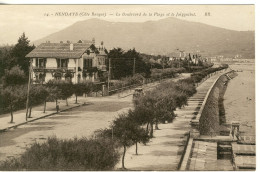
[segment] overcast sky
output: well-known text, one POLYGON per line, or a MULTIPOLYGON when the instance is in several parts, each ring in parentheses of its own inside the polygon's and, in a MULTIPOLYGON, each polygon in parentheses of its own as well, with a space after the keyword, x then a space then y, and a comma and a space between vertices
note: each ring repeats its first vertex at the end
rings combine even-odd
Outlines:
POLYGON ((180 19, 204 23, 207 24, 223 28, 240 31, 255 30, 255 12, 254 5, 0 5, 0 44, 12 44, 16 43, 19 36, 24 32, 29 38, 32 41, 39 39, 52 33, 60 30, 78 21, 85 20, 92 18, 97 18, 110 21, 119 22, 142 22, 150 20, 157 20, 168 17, 167 14, 173 14, 180 19), (131 17, 127 16, 122 16, 125 13, 141 13, 152 14, 152 16, 131 17), (64 12, 78 14, 77 16, 55 16, 60 12, 64 12), (185 16, 187 17, 176 16, 177 13, 182 14, 188 14, 192 16, 185 16), (82 13, 85 16, 78 16, 82 13), (96 16, 92 16, 94 11, 96 16), (91 16, 86 16, 88 12, 91 16), (117 14, 122 14, 119 16, 115 15, 117 14))

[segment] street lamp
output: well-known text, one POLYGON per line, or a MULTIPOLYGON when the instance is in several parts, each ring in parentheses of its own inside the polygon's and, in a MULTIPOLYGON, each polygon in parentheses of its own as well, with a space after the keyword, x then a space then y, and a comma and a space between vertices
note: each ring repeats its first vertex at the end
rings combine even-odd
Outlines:
POLYGON ((27 122, 28 115, 29 101, 30 88, 31 80, 31 75, 32 63, 30 58, 29 64, 30 62, 29 67, 29 77, 28 81, 27 94, 26 109, 26 120, 27 122))

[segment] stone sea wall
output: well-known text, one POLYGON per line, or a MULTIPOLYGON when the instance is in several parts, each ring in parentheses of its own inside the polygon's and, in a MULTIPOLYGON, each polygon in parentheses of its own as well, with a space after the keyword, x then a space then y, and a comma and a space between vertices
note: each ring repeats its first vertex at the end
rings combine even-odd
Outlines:
POLYGON ((201 116, 199 122, 199 131, 201 135, 210 135, 214 136, 219 134, 221 128, 220 126, 221 122, 225 122, 224 113, 225 113, 223 103, 223 96, 224 94, 229 80, 236 76, 234 72, 233 71, 227 74, 221 76, 216 82, 214 86, 213 86, 209 95, 207 101, 201 114, 201 116))

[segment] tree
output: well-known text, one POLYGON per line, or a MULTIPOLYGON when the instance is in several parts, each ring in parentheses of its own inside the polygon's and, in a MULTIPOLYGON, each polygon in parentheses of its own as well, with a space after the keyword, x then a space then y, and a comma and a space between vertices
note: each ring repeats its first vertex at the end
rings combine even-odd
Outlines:
POLYGON ((23 33, 19 38, 17 43, 13 48, 11 52, 11 56, 17 59, 17 63, 25 73, 28 77, 29 71, 29 58, 24 57, 36 47, 34 45, 32 46, 29 45, 30 40, 25 36, 25 33, 23 33))
MULTIPOLYGON (((149 142, 150 138, 148 134, 148 131, 143 129, 144 128, 138 128, 140 129, 136 130, 134 135, 133 136, 133 141, 135 142, 136 148, 136 155, 138 155, 138 144, 136 143, 141 143, 145 144, 149 142)), ((133 110, 129 110, 128 112, 128 116, 130 120, 129 122, 131 122, 135 123, 140 126, 143 124, 135 113, 137 112, 133 110)))
POLYGON ((23 70, 18 66, 16 66, 12 67, 10 70, 6 70, 5 72, 5 75, 3 77, 3 85, 4 87, 8 86, 21 85, 26 83, 27 81, 27 79, 25 75, 23 70))
POLYGON ((96 94, 97 97, 97 93, 102 90, 102 85, 101 84, 93 83, 91 91, 95 92, 96 94))
POLYGON ((83 83, 76 83, 78 84, 74 84, 73 87, 74 92, 76 99, 75 103, 77 104, 78 103, 77 100, 78 95, 79 96, 83 96, 85 84, 83 83))
POLYGON ((129 118, 128 114, 122 114, 113 121, 113 135, 119 143, 119 144, 123 146, 123 148, 122 167, 124 169, 126 169, 124 163, 125 155, 127 147, 129 147, 136 143, 137 142, 141 141, 140 137, 140 133, 142 133, 141 137, 145 131, 144 129, 139 126, 141 125, 139 125, 130 118, 129 118))
POLYGON ((4 88, 2 92, 3 101, 4 107, 9 109, 11 114, 11 118, 10 123, 13 123, 13 111, 17 109, 17 107, 21 106, 22 103, 25 102, 26 98, 26 94, 25 96, 26 90, 25 92, 26 88, 23 84, 22 86, 17 85, 15 86, 9 86, 4 88))
POLYGON ((150 137, 153 137, 153 127, 155 115, 154 110, 154 106, 156 102, 155 101, 154 96, 151 91, 147 91, 144 96, 140 96, 140 97, 134 100, 135 112, 136 116, 136 120, 143 124, 147 124, 146 131, 148 131, 148 128, 150 124, 150 137))
MULTIPOLYGON (((29 113, 28 117, 31 118, 31 114, 32 108, 33 106, 38 105, 44 102, 44 106, 46 106, 46 100, 48 96, 49 93, 48 92, 46 88, 42 85, 31 85, 31 87, 29 97, 29 113)), ((45 113, 45 109, 44 107, 44 111, 45 113)))
POLYGON ((6 46, 4 47, 0 47, 0 77, 1 79, 3 75, 4 77, 5 71, 9 70, 16 65, 17 65, 16 59, 15 58, 11 56, 11 51, 12 47, 10 46, 6 46))
POLYGON ((47 101, 54 102, 55 100, 57 104, 57 98, 58 100, 61 96, 61 93, 59 89, 55 86, 48 86, 44 89, 46 89, 48 93, 48 95, 45 100, 44 103, 44 112, 45 114, 46 106, 47 101))
POLYGON ((118 79, 122 78, 123 77, 131 76, 135 73, 144 73, 147 78, 150 74, 150 64, 145 62, 144 61, 140 54, 134 49, 131 49, 126 52, 121 48, 113 48, 108 54, 108 58, 111 59, 111 64, 112 74, 113 78, 118 79))
MULTIPOLYGON (((52 87, 57 87, 58 90, 60 90, 60 93, 56 100, 60 98, 64 100, 66 100, 66 104, 68 107, 68 101, 67 99, 72 96, 74 92, 73 87, 73 85, 71 81, 57 80, 49 80, 47 84, 47 86, 52 87)), ((56 102, 57 104, 57 101, 56 102)))
POLYGON ((86 95, 90 93, 92 91, 93 87, 93 82, 85 81, 82 82, 83 86, 83 92, 85 95, 86 98, 86 95))

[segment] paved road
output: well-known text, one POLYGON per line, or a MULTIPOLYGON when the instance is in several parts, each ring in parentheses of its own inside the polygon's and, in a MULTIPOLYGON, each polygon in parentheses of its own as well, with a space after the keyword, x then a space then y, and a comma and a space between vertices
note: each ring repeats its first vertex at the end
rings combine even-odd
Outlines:
POLYGON ((59 138, 67 138, 67 139, 75 137, 90 137, 93 132, 98 129, 108 127, 109 125, 109 121, 111 121, 121 112, 131 107, 130 103, 126 101, 125 102, 121 101, 122 102, 99 101, 88 105, 79 107, 75 109, 64 112, 21 126, 19 128, 8 131, 0 134, 0 161, 8 157, 19 155, 21 153, 29 146, 36 141, 40 142, 46 140, 50 136, 56 136, 59 138))

